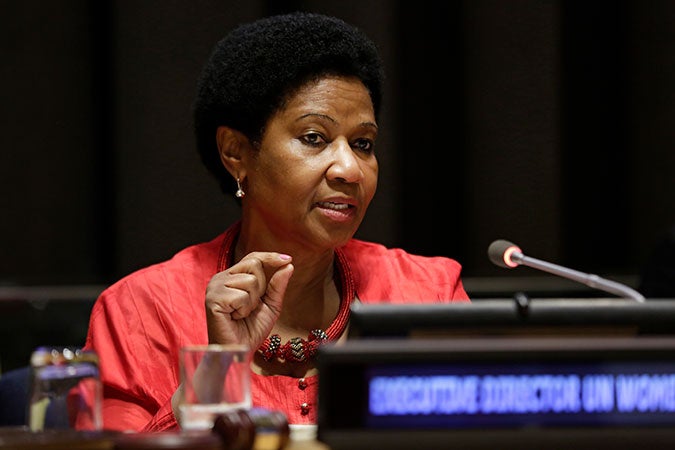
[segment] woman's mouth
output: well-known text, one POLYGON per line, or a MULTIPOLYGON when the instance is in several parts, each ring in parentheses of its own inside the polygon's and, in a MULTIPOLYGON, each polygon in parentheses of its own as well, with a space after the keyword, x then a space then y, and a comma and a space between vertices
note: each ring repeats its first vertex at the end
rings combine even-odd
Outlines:
POLYGON ((317 205, 322 208, 324 208, 336 210, 345 210, 353 206, 346 203, 323 202, 318 202, 317 205))
POLYGON ((316 203, 316 206, 323 216, 334 222, 347 222, 353 220, 356 214, 356 206, 351 204, 342 202, 321 201, 316 203))

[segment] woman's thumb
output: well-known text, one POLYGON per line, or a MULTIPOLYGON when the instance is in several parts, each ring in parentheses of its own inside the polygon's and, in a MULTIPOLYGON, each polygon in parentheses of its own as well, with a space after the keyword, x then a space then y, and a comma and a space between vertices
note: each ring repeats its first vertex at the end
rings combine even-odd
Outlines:
POLYGON ((274 310, 276 314, 280 314, 286 289, 295 267, 291 264, 288 264, 277 270, 271 277, 267 287, 265 298, 265 302, 270 308, 274 310))

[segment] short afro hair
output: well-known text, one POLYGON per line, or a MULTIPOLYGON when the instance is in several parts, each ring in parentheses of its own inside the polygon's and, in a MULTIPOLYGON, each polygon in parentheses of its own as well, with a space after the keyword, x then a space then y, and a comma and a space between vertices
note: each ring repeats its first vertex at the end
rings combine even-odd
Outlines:
POLYGON ((197 147, 203 163, 219 182, 221 190, 227 194, 236 190, 235 182, 221 163, 216 142, 216 131, 219 126, 225 125, 242 132, 253 142, 259 142, 269 119, 295 91, 308 82, 326 75, 353 76, 361 80, 370 93, 376 119, 379 115, 384 77, 384 71, 376 45, 359 29, 337 18, 314 13, 296 12, 287 14, 269 16, 250 23, 238 26, 217 43, 205 65, 197 84, 197 92, 193 107, 194 129, 197 147))

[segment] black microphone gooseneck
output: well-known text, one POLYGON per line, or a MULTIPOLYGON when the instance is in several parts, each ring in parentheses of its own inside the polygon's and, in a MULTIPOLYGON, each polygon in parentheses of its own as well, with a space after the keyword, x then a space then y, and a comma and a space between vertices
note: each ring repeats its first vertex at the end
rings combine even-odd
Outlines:
POLYGON ((626 285, 602 278, 597 275, 585 273, 544 261, 524 255, 519 247, 511 242, 500 239, 491 243, 488 249, 488 255, 490 259, 495 265, 506 268, 514 268, 520 265, 524 265, 572 280, 583 284, 587 286, 617 295, 621 297, 633 299, 639 302, 644 302, 645 298, 638 292, 626 285))

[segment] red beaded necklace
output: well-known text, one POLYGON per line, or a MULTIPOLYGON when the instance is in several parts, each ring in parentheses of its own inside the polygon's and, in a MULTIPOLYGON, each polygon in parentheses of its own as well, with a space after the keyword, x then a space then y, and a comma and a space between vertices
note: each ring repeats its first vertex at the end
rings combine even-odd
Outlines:
MULTIPOLYGON (((274 334, 268 337, 257 350, 265 360, 269 361, 276 357, 280 361, 303 362, 312 358, 316 355, 319 346, 325 342, 337 340, 343 333, 348 323, 350 312, 350 306, 355 297, 355 289, 351 270, 345 256, 340 249, 336 249, 336 274, 340 281, 340 289, 341 299, 339 309, 336 317, 327 330, 316 329, 311 331, 306 340, 297 336, 282 345, 280 335, 274 334)), ((226 232, 219 256, 217 272, 225 270, 232 264, 234 255, 233 246, 235 238, 239 235, 241 223, 237 222, 226 232)))

